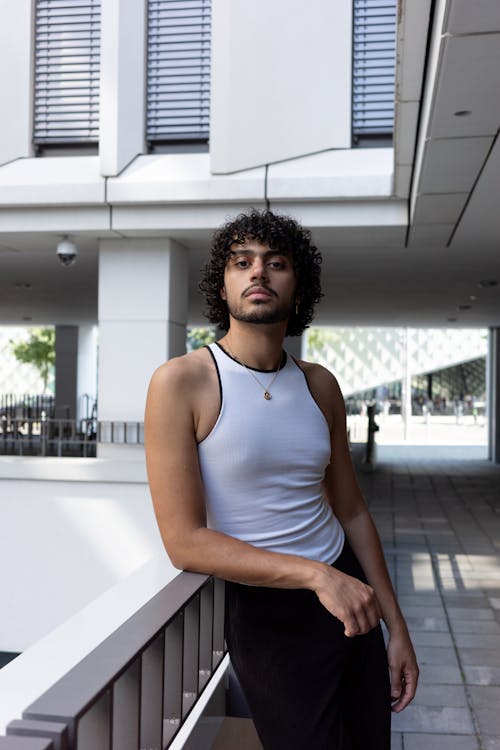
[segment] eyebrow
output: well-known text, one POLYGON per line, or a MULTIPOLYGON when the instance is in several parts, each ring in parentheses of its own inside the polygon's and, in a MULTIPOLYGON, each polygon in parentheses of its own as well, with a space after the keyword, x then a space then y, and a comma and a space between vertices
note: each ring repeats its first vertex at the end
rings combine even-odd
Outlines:
MULTIPOLYGON (((229 257, 233 257, 239 255, 252 255, 254 256, 258 254, 250 249, 242 249, 238 250, 229 250, 229 257)), ((282 251, 274 250, 270 250, 265 252, 263 257, 265 258, 273 256, 280 256, 288 258, 290 254, 282 251)))

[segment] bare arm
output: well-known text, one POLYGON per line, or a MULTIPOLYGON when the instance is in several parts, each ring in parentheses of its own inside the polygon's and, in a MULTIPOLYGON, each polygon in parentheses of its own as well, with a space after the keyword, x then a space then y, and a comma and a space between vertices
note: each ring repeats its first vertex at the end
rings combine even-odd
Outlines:
POLYGON ((214 575, 223 579, 256 585, 283 588, 303 588, 315 591, 326 608, 344 623, 347 636, 368 631, 378 620, 378 611, 373 593, 369 587, 322 563, 293 555, 268 552, 224 534, 206 528, 203 485, 200 474, 196 438, 196 419, 192 396, 199 384, 195 371, 184 357, 165 364, 153 375, 148 394, 145 421, 145 438, 148 475, 154 508, 163 542, 175 567, 214 575))
POLYGON ((383 619, 389 631, 388 657, 391 676, 391 693, 394 701, 393 710, 400 711, 411 701, 415 694, 418 677, 418 667, 406 624, 400 609, 387 569, 379 536, 358 485, 353 468, 347 439, 344 400, 336 382, 333 378, 330 387, 332 391, 333 421, 332 440, 332 462, 329 466, 325 480, 325 491, 335 513, 343 527, 347 538, 363 569, 369 583, 375 592, 383 619))

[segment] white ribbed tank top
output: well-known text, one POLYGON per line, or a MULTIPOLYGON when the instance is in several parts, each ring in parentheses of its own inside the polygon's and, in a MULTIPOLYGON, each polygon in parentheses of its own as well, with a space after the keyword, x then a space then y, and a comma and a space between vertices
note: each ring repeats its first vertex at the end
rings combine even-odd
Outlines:
MULTIPOLYGON (((330 564, 340 555, 344 541, 344 532, 322 492, 322 481, 330 459, 331 448, 329 428, 324 415, 311 394, 305 375, 291 356, 287 355, 285 364, 278 374, 271 389, 272 400, 264 400, 263 390, 245 368, 230 356, 216 343, 208 346, 217 367, 221 393, 221 407, 217 421, 210 433, 198 445, 199 460, 205 491, 208 527, 270 551, 299 555, 330 564)), ((274 373, 255 371, 264 386, 268 385, 274 373)))

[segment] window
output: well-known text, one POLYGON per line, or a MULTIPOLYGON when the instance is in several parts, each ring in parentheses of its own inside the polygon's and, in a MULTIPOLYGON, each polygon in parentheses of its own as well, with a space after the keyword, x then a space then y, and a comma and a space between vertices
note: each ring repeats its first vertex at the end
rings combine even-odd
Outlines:
POLYGON ((34 142, 38 145, 54 145, 92 143, 98 142, 99 122, 100 25, 100 0, 36 0, 35 42, 34 142))
POLYGON ((207 141, 209 136, 211 0, 148 0, 148 62, 147 85, 147 139, 151 147, 163 143, 193 143, 207 141))
POLYGON ((392 135, 394 122, 395 70, 396 44, 396 0, 354 0, 353 11, 353 116, 353 135, 356 140, 361 136, 392 135))

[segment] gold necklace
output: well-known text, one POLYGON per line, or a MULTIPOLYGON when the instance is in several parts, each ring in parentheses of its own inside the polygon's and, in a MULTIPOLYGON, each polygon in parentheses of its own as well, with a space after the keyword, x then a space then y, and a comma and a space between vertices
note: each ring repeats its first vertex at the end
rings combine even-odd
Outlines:
POLYGON ((270 382, 266 388, 260 380, 255 374, 252 369, 248 367, 245 363, 236 357, 226 342, 227 349, 232 357, 234 359, 241 365, 242 365, 264 391, 264 399, 268 401, 272 399, 272 396, 270 390, 277 377, 279 373, 282 368, 283 358, 283 354, 281 354, 279 363, 278 368, 274 374, 270 382))

